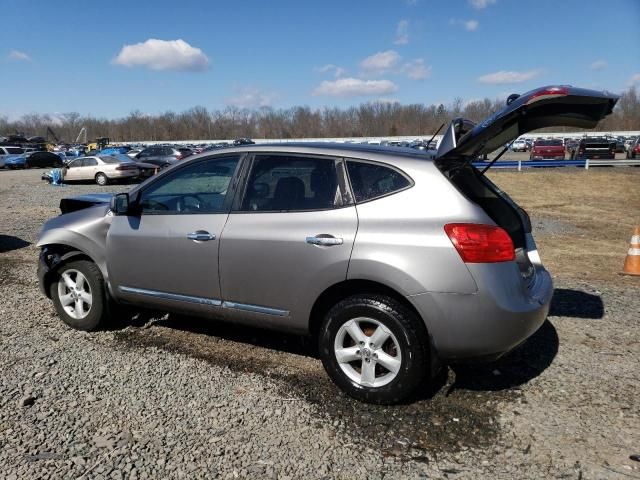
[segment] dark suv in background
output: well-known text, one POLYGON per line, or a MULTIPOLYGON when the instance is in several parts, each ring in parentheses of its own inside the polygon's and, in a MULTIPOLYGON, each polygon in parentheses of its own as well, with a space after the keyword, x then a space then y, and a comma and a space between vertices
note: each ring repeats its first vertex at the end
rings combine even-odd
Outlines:
POLYGON ((167 167, 192 154, 193 152, 189 149, 158 145, 146 148, 134 157, 136 160, 155 165, 161 168, 167 167))
POLYGON ((580 140, 580 141, 572 152, 571 159, 615 159, 616 147, 616 141, 603 137, 587 137, 580 140))

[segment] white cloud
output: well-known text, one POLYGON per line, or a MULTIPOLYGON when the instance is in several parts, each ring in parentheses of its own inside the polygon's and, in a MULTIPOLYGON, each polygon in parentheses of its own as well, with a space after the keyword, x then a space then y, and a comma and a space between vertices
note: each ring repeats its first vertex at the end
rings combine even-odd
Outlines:
POLYGON ((405 63, 402 70, 410 79, 417 80, 423 80, 431 77, 432 67, 425 65, 424 60, 425 59, 419 58, 406 63, 405 63))
POLYGON ((396 37, 393 43, 397 45, 403 45, 409 43, 409 31, 408 33, 409 22, 406 20, 400 20, 397 26, 396 33, 396 37))
POLYGON ((464 28, 468 31, 474 31, 478 29, 479 23, 476 19, 471 19, 464 22, 464 28))
POLYGON ((155 70, 198 71, 205 70, 209 64, 209 60, 202 50, 194 47, 181 39, 168 41, 155 39, 149 39, 145 42, 131 45, 125 45, 113 61, 114 64, 130 67, 137 66, 143 66, 155 70))
POLYGON ((640 85, 640 73, 633 74, 629 81, 628 84, 630 86, 640 85))
POLYGON ((595 61, 590 64, 590 69, 593 70, 601 70, 605 69, 608 65, 608 61, 600 59, 595 61))
POLYGON ((395 50, 389 50, 387 51, 379 52, 366 58, 360 62, 360 67, 366 71, 378 73, 383 73, 396 67, 400 60, 400 56, 395 50))
POLYGON ((468 0, 468 2, 473 8, 478 9, 483 9, 491 5, 495 4, 497 0, 468 0))
POLYGON ((23 61, 30 61, 32 60, 30 56, 24 52, 17 50, 11 50, 9 53, 7 58, 10 60, 23 61))
POLYGON ((482 83, 491 84, 512 84, 525 82, 538 76, 541 72, 540 70, 520 71, 507 71, 504 70, 480 76, 477 80, 482 83))
POLYGON ((388 80, 365 80, 354 78, 341 78, 334 81, 323 81, 313 92, 313 96, 336 96, 340 97, 359 96, 384 95, 396 92, 398 88, 396 84, 388 80))
POLYGON ((237 89, 236 94, 233 96, 225 99, 225 103, 228 105, 244 108, 255 108, 271 106, 273 102, 277 97, 277 95, 271 92, 265 92, 257 88, 248 87, 237 89))
POLYGON ((317 67, 313 68, 318 72, 323 73, 333 72, 333 75, 337 78, 342 76, 347 72, 344 68, 337 66, 333 64, 327 64, 321 67, 317 67))
POLYGON ((479 21, 474 19, 465 20, 453 18, 452 17, 449 21, 450 26, 451 25, 461 25, 465 30, 470 31, 475 31, 478 29, 479 25, 479 21))

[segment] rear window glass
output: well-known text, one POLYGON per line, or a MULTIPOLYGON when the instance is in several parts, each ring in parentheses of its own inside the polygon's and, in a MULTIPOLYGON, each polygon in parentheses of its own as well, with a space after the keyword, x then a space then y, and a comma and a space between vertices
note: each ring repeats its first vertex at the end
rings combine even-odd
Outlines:
POLYGON ((347 168, 355 198, 357 202, 363 202, 403 190, 411 185, 411 181, 399 172, 391 168, 380 165, 353 161, 347 161, 347 168))
POLYGON ((535 144, 537 146, 563 146, 563 144, 562 140, 543 140, 541 141, 536 141, 535 144))
POLYGON ((103 163, 110 164, 122 163, 124 162, 120 159, 113 156, 102 156, 100 157, 103 163))

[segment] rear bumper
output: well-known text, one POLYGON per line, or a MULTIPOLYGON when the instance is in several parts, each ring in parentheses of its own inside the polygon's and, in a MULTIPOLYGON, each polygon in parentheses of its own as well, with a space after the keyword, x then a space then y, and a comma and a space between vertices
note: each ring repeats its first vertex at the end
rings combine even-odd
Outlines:
POLYGON ((121 170, 123 171, 119 171, 109 172, 108 177, 115 180, 118 179, 128 178, 135 177, 139 176, 140 172, 139 170, 121 170))
POLYGON ((532 160, 544 160, 548 159, 557 160, 564 160, 565 158, 564 152, 563 154, 552 155, 550 154, 532 154, 531 157, 532 160))
POLYGON ((475 359, 491 360, 496 359, 515 348, 538 330, 547 317, 553 292, 553 284, 549 274, 543 267, 538 267, 533 284, 530 288, 525 286, 515 262, 495 264, 472 264, 468 265, 478 285, 479 291, 473 294, 428 293, 408 297, 425 321, 439 358, 449 361, 471 361, 475 359))

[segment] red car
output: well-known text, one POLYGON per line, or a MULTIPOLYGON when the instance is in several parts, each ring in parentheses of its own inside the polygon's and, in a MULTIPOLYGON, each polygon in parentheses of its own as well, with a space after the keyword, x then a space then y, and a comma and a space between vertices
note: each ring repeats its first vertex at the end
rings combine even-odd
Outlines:
POLYGON ((530 160, 545 159, 550 159, 565 160, 565 150, 563 142, 561 139, 554 139, 552 140, 539 140, 534 143, 530 153, 530 160))

